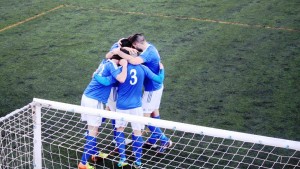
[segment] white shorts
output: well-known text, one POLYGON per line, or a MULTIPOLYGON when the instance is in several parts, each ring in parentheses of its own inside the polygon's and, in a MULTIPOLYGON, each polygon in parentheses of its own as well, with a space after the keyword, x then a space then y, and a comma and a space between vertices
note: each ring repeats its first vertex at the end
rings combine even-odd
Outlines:
MULTIPOLYGON (((117 112, 128 114, 139 116, 143 117, 143 111, 141 107, 139 107, 137 108, 125 110, 121 110, 117 109, 117 112)), ((145 125, 140 123, 135 123, 131 122, 131 126, 133 130, 138 130, 140 131, 144 129, 145 125)), ((126 127, 128 123, 127 121, 121 120, 116 120, 116 122, 115 127, 117 128, 122 127, 126 127)))
POLYGON ((152 113, 154 110, 159 109, 162 96, 164 86, 162 86, 162 88, 158 90, 154 91, 144 91, 142 99, 142 102, 143 112, 147 114, 150 113, 152 113))
POLYGON ((109 106, 110 111, 116 111, 116 103, 117 91, 117 87, 112 87, 111 90, 110 95, 108 99, 108 101, 106 105, 108 108, 109 106))
MULTIPOLYGON (((98 101, 99 100, 92 99, 84 95, 82 95, 81 103, 81 107, 82 106, 91 108, 102 109, 103 111, 104 107, 103 103, 98 101)), ((102 121, 102 117, 100 116, 96 116, 85 114, 81 114, 81 120, 83 121, 87 121, 87 125, 99 127, 101 125, 102 121)))

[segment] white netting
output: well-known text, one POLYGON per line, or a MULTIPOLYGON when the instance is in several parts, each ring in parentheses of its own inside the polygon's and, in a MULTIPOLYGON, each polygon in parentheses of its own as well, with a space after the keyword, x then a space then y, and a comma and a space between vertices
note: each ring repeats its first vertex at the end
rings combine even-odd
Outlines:
MULTIPOLYGON (((285 168, 299 168, 300 162, 300 153, 298 148, 282 148, 275 146, 242 141, 230 138, 230 130, 227 138, 220 138, 218 133, 210 132, 208 135, 204 127, 202 132, 193 133, 189 131, 183 131, 177 127, 170 126, 161 128, 165 133, 173 142, 173 146, 162 154, 157 154, 155 148, 143 148, 142 165, 143 168, 218 168, 285 168)), ((77 165, 80 161, 85 141, 86 124, 80 121, 80 114, 73 107, 60 110, 51 105, 41 109, 42 168, 77 168, 77 165)), ((0 137, 0 169, 15 168, 33 168, 33 153, 34 149, 33 132, 34 127, 32 111, 29 105, 5 117, 0 119, 1 136, 0 137)), ((117 163, 119 160, 118 153, 115 152, 115 146, 113 142, 113 132, 110 118, 99 127, 98 144, 99 149, 110 154, 108 158, 91 164, 98 168, 118 168, 117 163)), ((130 143, 126 147, 126 153, 130 165, 123 168, 130 168, 134 160, 130 143)), ((129 125, 125 131, 126 138, 131 139, 131 130, 129 125)), ((149 132, 144 135, 144 141, 150 136, 149 132)), ((299 147, 299 142, 290 141, 295 145, 299 147)), ((281 139, 272 139, 277 146, 276 141, 282 141, 281 139)), ((183 126, 187 124, 176 123, 176 125, 183 126)), ((253 137, 259 137, 261 140, 261 136, 250 135, 253 137)), ((139 121, 144 122, 145 117, 139 121)), ((122 114, 117 116, 122 118, 122 114)), ((128 122, 128 117, 124 117, 128 122)), ((82 108, 79 112, 86 109, 82 108)), ((164 123, 161 127, 167 125, 164 123)), ((289 143, 288 139, 284 141, 289 143)), ((107 114, 112 112, 104 112, 107 114)), ((264 143, 264 140, 259 141, 264 143)))
POLYGON ((33 124, 31 116, 31 110, 30 106, 26 106, 21 109, 11 113, 5 117, 0 118, 0 169, 15 168, 32 168, 33 153, 33 124))

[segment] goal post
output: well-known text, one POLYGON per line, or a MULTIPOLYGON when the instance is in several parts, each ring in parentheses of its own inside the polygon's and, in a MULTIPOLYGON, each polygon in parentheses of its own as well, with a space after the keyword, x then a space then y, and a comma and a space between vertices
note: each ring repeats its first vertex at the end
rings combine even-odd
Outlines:
POLYGON ((42 167, 42 141, 41 118, 41 110, 42 106, 39 104, 32 104, 33 112, 32 110, 33 124, 33 144, 33 168, 36 169, 41 169, 42 167))
MULTIPOLYGON (((111 119, 118 119, 130 122, 136 122, 159 127, 173 141, 173 145, 165 152, 159 155, 154 148, 143 148, 142 165, 143 168, 295 168, 299 168, 300 162, 300 142, 289 140, 263 136, 231 131, 206 127, 195 125, 176 122, 165 120, 142 117, 138 117, 121 113, 89 108, 76 105, 46 100, 34 98, 32 103, 5 116, 0 118, 0 128, 1 132, 0 139, 0 168, 76 168, 80 160, 85 140, 86 124, 80 121, 81 114, 87 114, 101 116, 107 119, 99 128, 98 142, 97 147, 104 152, 109 153, 109 157, 92 164, 97 168, 117 168, 116 164, 119 159, 118 154, 114 152, 115 148, 113 141, 113 131, 111 123, 111 119)), ((131 149, 131 145, 126 145, 126 154, 131 165, 133 161, 133 155, 131 149)), ((130 125, 125 129, 125 134, 127 138, 131 138, 131 132, 130 125)), ((145 131, 144 141, 151 135, 145 131)))

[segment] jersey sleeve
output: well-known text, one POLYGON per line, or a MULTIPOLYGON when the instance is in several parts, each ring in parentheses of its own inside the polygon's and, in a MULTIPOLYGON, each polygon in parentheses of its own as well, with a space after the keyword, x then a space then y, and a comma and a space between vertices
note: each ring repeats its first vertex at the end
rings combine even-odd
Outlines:
POLYGON ((117 66, 113 64, 109 64, 108 69, 109 69, 109 73, 112 74, 110 75, 116 79, 119 73, 120 74, 122 71, 122 67, 117 67, 117 66))
POLYGON ((164 69, 160 69, 159 74, 157 75, 154 73, 147 67, 143 65, 140 66, 142 67, 144 71, 146 76, 150 79, 158 83, 163 83, 164 79, 164 69))
POLYGON ((99 73, 94 75, 95 80, 99 83, 103 85, 108 86, 116 82, 116 80, 113 75, 112 72, 117 71, 118 67, 111 62, 107 62, 109 63, 103 64, 102 71, 99 73))
POLYGON ((95 80, 99 83, 105 86, 107 86, 111 85, 117 81, 111 76, 105 77, 104 77, 97 74, 95 74, 94 77, 95 80))
POLYGON ((146 62, 150 62, 151 60, 151 56, 152 58, 151 54, 151 50, 147 50, 145 51, 142 53, 141 53, 139 57, 141 57, 143 59, 144 63, 146 62))
POLYGON ((106 61, 106 59, 103 59, 100 63, 97 69, 94 73, 98 73, 97 74, 101 72, 104 68, 104 64, 106 61))
POLYGON ((110 49, 111 52, 112 50, 118 48, 118 43, 116 43, 118 42, 114 43, 110 49))
POLYGON ((122 67, 119 67, 119 68, 111 72, 111 75, 116 79, 118 75, 122 72, 122 67))

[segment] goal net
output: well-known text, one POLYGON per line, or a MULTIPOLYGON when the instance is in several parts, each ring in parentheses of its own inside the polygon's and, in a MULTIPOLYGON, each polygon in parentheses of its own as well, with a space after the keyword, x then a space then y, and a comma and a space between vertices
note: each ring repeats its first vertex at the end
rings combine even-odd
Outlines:
MULTIPOLYGON (((39 99, 34 99, 32 103, 5 116, 0 118, 0 169, 18 168, 22 169, 33 168, 45 168, 49 169, 76 168, 81 158, 85 141, 86 124, 80 121, 81 113, 87 114, 98 115, 107 118, 99 128, 98 142, 97 146, 101 151, 109 154, 108 158, 99 160, 90 164, 97 168, 119 168, 117 165, 119 158, 113 139, 113 132, 111 119, 119 119, 131 122, 137 122, 160 127, 165 134, 173 141, 173 145, 163 153, 158 154, 155 147, 143 148, 142 163, 142 168, 153 168, 157 169, 166 168, 213 168, 217 169, 230 168, 250 168, 299 169, 300 163, 300 142, 243 133, 217 129, 163 120, 128 115, 120 113, 88 108, 69 104, 39 99)), ((126 153, 129 165, 123 168, 135 168, 132 166, 134 159, 131 144, 126 144, 126 153)), ((125 131, 125 136, 129 139, 131 139, 132 132, 129 124, 125 131)), ((149 137, 151 133, 145 131, 143 135, 145 141, 149 137)))

